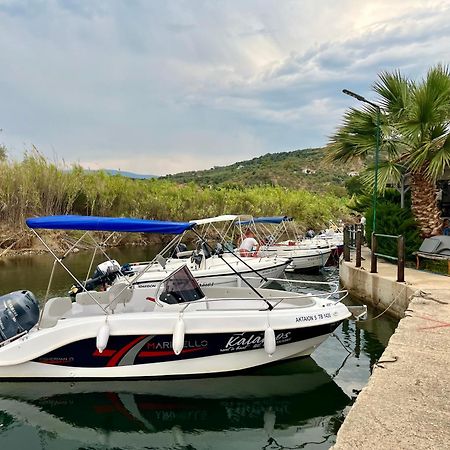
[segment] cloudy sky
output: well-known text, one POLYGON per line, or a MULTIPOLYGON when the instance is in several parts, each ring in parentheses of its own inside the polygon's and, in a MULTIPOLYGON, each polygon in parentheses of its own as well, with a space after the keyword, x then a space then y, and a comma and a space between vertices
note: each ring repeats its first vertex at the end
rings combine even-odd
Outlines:
POLYGON ((380 71, 399 69, 412 78, 422 78, 433 64, 450 62, 450 0, 89 0, 0 0, 0 143, 7 146, 10 157, 19 159, 33 144, 48 158, 80 163, 89 168, 111 168, 158 175, 228 164, 264 154, 325 145, 329 136, 339 124, 344 109, 357 101, 340 93, 344 87, 373 99, 370 89, 380 71))

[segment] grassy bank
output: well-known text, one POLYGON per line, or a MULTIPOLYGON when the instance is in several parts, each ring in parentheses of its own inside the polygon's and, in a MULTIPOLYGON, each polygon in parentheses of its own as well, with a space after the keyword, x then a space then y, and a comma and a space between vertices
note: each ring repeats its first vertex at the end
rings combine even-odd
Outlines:
POLYGON ((86 172, 80 167, 73 167, 69 171, 36 154, 25 156, 22 161, 0 161, 0 220, 3 234, 25 229, 25 219, 33 216, 69 214, 109 216, 121 216, 180 221, 225 214, 279 215, 286 214, 293 216, 303 228, 322 228, 330 220, 334 220, 346 216, 345 199, 325 194, 316 195, 310 192, 280 187, 251 187, 239 189, 227 188, 204 188, 194 184, 180 185, 168 180, 134 180, 120 176, 111 176, 103 172, 86 172))

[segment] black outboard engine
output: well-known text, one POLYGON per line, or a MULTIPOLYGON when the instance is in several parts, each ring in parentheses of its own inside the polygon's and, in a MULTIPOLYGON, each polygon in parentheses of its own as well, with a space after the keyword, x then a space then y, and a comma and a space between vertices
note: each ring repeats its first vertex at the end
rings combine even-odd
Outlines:
POLYGON ((82 283, 82 285, 76 284, 71 287, 69 293, 72 297, 83 290, 83 286, 87 290, 93 290, 100 286, 106 287, 107 286, 112 284, 112 283, 119 274, 121 270, 120 264, 115 260, 108 260, 98 265, 94 271, 92 277, 88 279, 85 283, 82 283))
POLYGON ((202 242, 201 246, 201 250, 206 260, 212 256, 211 254, 210 247, 206 242, 202 242))
POLYGON ((192 255, 191 258, 191 262, 192 262, 197 266, 195 267, 199 268, 204 257, 205 256, 201 253, 198 252, 200 251, 195 250, 192 255))
POLYGON ((214 255, 221 255, 225 252, 224 251, 223 247, 221 243, 217 242, 215 246, 214 253, 214 255))
POLYGON ((186 252, 187 250, 187 246, 183 243, 179 242, 177 245, 173 250, 170 256, 173 258, 179 258, 178 253, 186 252))
POLYGON ((24 290, 22 291, 17 291, 1 296, 0 297, 0 342, 7 340, 25 331, 29 331, 39 321, 39 308, 38 303, 34 295, 29 291, 24 290))

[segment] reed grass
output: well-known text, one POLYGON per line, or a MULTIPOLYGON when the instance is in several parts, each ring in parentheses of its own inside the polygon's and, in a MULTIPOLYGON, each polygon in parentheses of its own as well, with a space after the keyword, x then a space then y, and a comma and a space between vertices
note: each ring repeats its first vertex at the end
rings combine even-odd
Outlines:
POLYGON ((0 220, 4 227, 11 229, 25 227, 25 218, 34 216, 68 214, 133 217, 181 221, 224 214, 281 215, 287 214, 294 217, 303 228, 322 228, 328 220, 342 218, 348 214, 345 204, 345 198, 339 198, 333 195, 316 194, 302 190, 287 189, 282 187, 214 188, 203 188, 194 184, 180 185, 167 180, 134 180, 120 176, 111 176, 104 172, 87 172, 77 165, 69 168, 59 163, 51 162, 37 152, 25 154, 22 161, 0 160, 0 220))

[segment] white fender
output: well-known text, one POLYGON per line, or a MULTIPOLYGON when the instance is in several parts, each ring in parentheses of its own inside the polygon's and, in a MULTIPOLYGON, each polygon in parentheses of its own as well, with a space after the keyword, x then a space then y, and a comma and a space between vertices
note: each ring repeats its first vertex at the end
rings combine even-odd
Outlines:
POLYGON ((264 348, 267 354, 270 356, 275 352, 276 348, 276 342, 275 333, 273 329, 269 326, 265 331, 264 336, 264 348))
POLYGON ((180 317, 177 321, 174 328, 172 340, 172 347, 175 354, 178 355, 180 354, 184 347, 185 329, 185 325, 183 319, 180 317))
POLYGON ((104 352, 103 351, 107 346, 109 338, 110 333, 110 329, 108 324, 106 322, 99 330, 97 334, 96 342, 96 346, 100 354, 101 353, 104 352))

